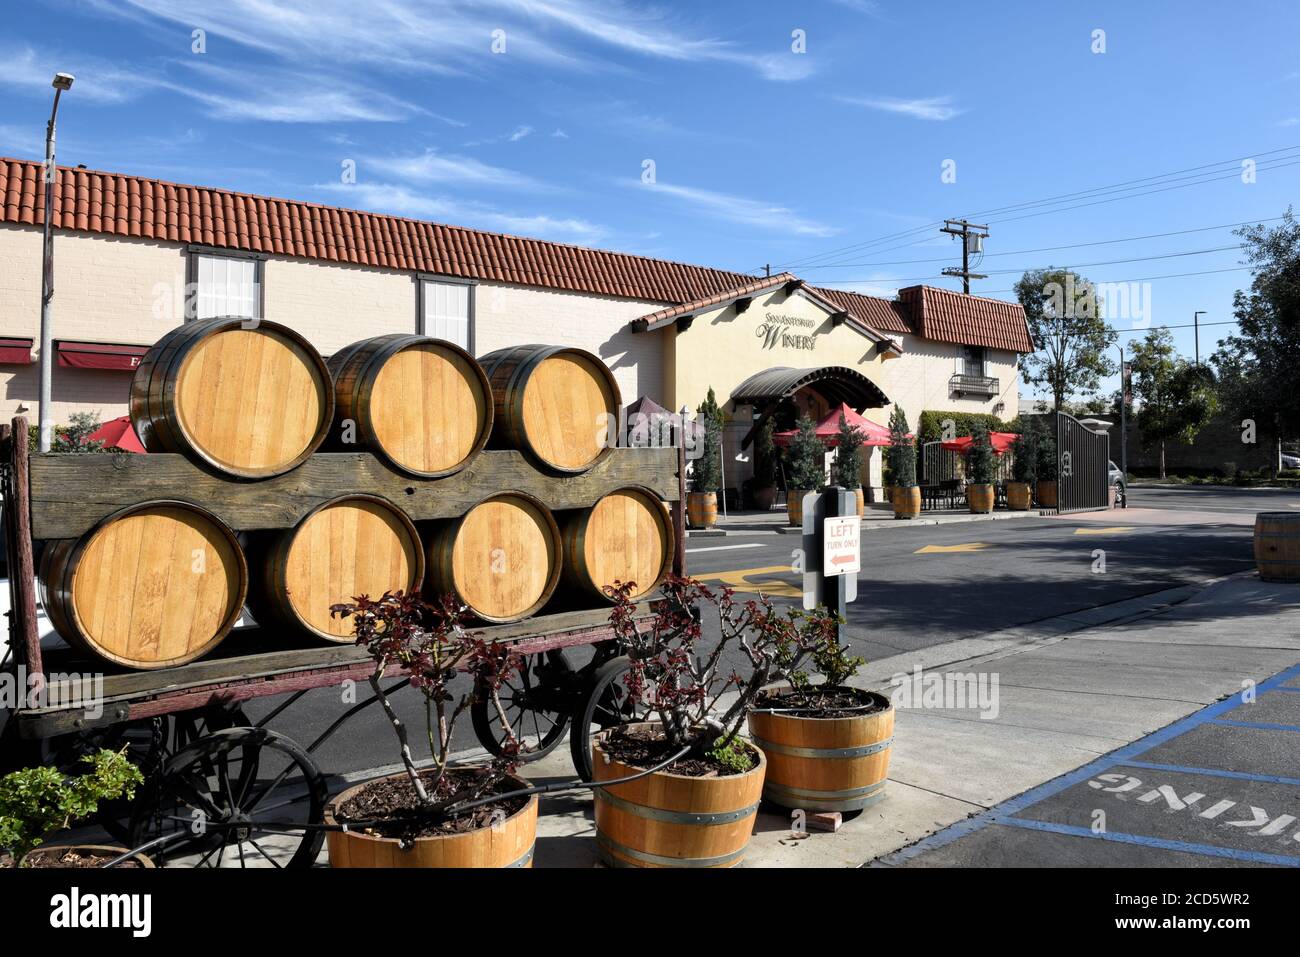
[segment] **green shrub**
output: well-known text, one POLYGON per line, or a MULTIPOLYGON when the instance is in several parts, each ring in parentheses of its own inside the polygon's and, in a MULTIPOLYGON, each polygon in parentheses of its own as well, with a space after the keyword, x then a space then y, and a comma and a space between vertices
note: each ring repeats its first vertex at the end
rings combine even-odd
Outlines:
POLYGON ((908 488, 916 486, 916 463, 917 451, 915 441, 907 436, 909 431, 906 415, 901 407, 896 405, 890 417, 889 425, 891 436, 891 442, 887 455, 890 477, 898 487, 908 488))
POLYGON ((977 423, 972 432, 972 443, 967 454, 967 469, 969 482, 976 485, 991 484, 996 473, 996 462, 988 430, 977 423))
POLYGON ((83 756, 83 760, 91 766, 87 773, 68 778, 57 769, 46 765, 14 771, 0 778, 0 848, 8 849, 17 863, 28 852, 41 845, 49 835, 93 814, 101 801, 134 796, 135 787, 143 782, 142 774, 126 757, 124 752, 101 750, 95 754, 83 756))
POLYGON ((988 431, 1020 431, 1019 420, 1005 421, 992 414, 928 410, 924 410, 919 417, 917 433, 919 443, 948 439, 944 432, 943 424, 945 420, 951 420, 954 426, 953 438, 972 435, 975 426, 982 426, 988 431))
POLYGON ((718 762, 723 768, 732 773, 745 773, 754 767, 754 757, 745 744, 738 736, 733 736, 729 739, 721 737, 716 740, 712 749, 707 752, 708 756, 718 762))
POLYGON ((721 484, 720 461, 720 453, 723 417, 722 412, 716 401, 714 390, 710 386, 706 399, 697 409, 701 416, 705 430, 701 456, 695 460, 693 467, 693 486, 695 491, 704 492, 717 492, 721 484))
POLYGON ((838 442, 832 469, 833 483, 847 489, 858 489, 861 485, 862 447, 865 437, 859 428, 849 425, 842 412, 839 421, 838 442))
POLYGON ((1038 455, 1039 433, 1031 428, 1025 428, 1017 437, 1013 446, 1012 476, 1015 481, 1033 485, 1037 481, 1038 467, 1038 455))
POLYGON ((817 490, 823 486, 825 477, 824 462, 825 449, 815 430, 815 425, 811 419, 805 415, 800 417, 796 425, 797 431, 789 446, 789 487, 798 490, 817 490))

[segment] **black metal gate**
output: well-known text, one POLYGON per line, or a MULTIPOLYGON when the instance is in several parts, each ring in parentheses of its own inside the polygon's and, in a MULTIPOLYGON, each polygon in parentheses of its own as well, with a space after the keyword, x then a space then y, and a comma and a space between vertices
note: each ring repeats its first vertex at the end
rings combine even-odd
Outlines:
POLYGON ((1058 512, 1107 509, 1108 505, 1109 483, 1109 433, 1095 432, 1083 425, 1074 416, 1059 412, 1054 415, 1058 463, 1058 512))

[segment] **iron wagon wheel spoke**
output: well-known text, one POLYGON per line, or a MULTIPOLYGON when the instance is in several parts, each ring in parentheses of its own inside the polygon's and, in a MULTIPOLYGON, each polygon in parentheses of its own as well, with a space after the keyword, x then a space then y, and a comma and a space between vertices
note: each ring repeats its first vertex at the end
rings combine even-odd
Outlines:
POLYGON ((250 838, 248 842, 253 846, 253 848, 275 867, 278 869, 283 869, 284 865, 280 863, 270 856, 266 852, 256 841, 250 838))

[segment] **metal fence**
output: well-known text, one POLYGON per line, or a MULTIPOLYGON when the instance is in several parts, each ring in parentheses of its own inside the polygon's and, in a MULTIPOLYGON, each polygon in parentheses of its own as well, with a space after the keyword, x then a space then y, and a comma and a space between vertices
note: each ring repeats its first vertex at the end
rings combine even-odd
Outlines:
POLYGON ((1071 415, 1058 412, 1055 416, 1055 430, 1058 460, 1058 512, 1106 509, 1109 504, 1109 433, 1090 430, 1071 415))

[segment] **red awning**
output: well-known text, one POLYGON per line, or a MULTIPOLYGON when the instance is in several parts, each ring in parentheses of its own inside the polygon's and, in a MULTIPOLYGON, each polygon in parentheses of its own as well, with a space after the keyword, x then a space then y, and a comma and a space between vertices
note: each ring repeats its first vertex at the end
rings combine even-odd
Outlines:
MULTIPOLYGON (((839 418, 843 414, 849 426, 863 433, 863 446, 882 446, 891 444, 891 434, 889 429, 865 418, 846 404, 842 403, 822 418, 815 428, 818 437, 825 445, 838 446, 839 418)), ((797 429, 774 434, 774 442, 779 446, 787 446, 797 433, 797 429)))
MULTIPOLYGON (((1002 455, 1011 450, 1019 434, 991 431, 989 434, 991 447, 996 455, 1002 455)), ((968 453, 974 441, 969 435, 940 443, 942 448, 960 453, 964 455, 968 453)))
POLYGON ((88 369, 126 371, 132 371, 139 365, 140 359, 148 352, 149 346, 86 342, 58 341, 56 345, 59 366, 88 369))
POLYGON ((103 424, 101 428, 86 436, 85 442, 102 441, 105 448, 118 449, 139 454, 146 454, 146 450, 135 433, 129 416, 121 416, 103 424))
POLYGON ((33 338, 0 338, 0 364, 29 364, 33 362, 32 354, 33 338))

